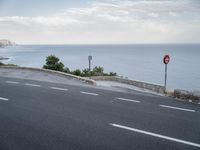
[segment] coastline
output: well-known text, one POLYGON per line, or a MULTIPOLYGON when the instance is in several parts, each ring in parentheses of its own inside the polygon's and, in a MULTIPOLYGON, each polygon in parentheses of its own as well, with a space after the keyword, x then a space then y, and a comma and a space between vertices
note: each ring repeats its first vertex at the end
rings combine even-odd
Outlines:
POLYGON ((59 57, 65 65, 69 68, 73 70, 77 68, 81 69, 81 70, 88 67, 88 55, 93 55, 92 67, 97 66, 103 66, 106 72, 117 72, 117 74, 126 78, 136 80, 148 82, 158 84, 164 84, 164 66, 161 60, 164 54, 170 54, 172 59, 169 65, 169 73, 167 85, 171 88, 182 89, 191 91, 200 90, 200 79, 199 81, 200 72, 197 68, 198 68, 198 57, 200 54, 200 50, 199 52, 200 45, 196 46, 197 45, 190 45, 186 46, 182 44, 176 46, 167 44, 167 46, 158 44, 154 45, 131 45, 114 45, 110 46, 106 45, 97 46, 93 45, 92 46, 74 45, 59 45, 55 46, 49 45, 38 46, 40 45, 28 46, 20 46, 22 45, 7 47, 0 49, 2 57, 3 56, 11 58, 2 62, 19 65, 26 67, 32 67, 41 68, 47 55, 53 54, 59 57))

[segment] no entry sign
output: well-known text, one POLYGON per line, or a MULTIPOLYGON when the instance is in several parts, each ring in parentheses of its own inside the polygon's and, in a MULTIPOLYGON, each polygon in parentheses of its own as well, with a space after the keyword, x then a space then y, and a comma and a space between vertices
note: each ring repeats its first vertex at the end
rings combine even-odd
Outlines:
POLYGON ((168 64, 170 60, 170 56, 169 55, 165 55, 163 59, 163 62, 164 64, 168 64))
POLYGON ((169 55, 165 55, 163 59, 163 63, 165 64, 165 93, 167 93, 166 89, 167 81, 167 64, 168 64, 170 60, 170 56, 169 55))

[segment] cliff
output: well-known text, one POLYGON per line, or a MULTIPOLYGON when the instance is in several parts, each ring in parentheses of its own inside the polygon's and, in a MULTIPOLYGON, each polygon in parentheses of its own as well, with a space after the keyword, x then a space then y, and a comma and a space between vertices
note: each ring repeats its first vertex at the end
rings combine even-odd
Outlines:
POLYGON ((3 40, 0 40, 0 47, 11 46, 17 45, 13 42, 5 39, 1 39, 3 40))

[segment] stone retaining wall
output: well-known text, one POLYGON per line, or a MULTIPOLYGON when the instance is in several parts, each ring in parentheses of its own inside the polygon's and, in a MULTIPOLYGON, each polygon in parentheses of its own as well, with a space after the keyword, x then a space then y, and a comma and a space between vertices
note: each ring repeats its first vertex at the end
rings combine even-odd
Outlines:
POLYGON ((135 86, 141 88, 151 90, 151 91, 159 93, 164 94, 165 92, 164 86, 153 84, 140 81, 131 80, 127 79, 125 79, 115 76, 98 76, 94 77, 91 77, 89 78, 97 81, 99 80, 108 81, 113 81, 126 84, 135 86))
POLYGON ((187 101, 196 103, 200 104, 200 92, 191 92, 184 90, 176 89, 171 91, 167 91, 167 93, 165 93, 165 91, 164 86, 148 83, 145 82, 132 80, 124 79, 120 77, 114 76, 116 77, 110 76, 99 76, 95 77, 91 77, 89 78, 98 81, 113 81, 126 84, 135 86, 141 88, 151 90, 151 91, 163 94, 167 94, 165 95, 170 96, 187 101))

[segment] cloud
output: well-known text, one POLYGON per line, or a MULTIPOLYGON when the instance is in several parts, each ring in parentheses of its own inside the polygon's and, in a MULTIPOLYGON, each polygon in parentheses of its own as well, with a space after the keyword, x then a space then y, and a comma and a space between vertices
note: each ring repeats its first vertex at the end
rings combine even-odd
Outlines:
POLYGON ((96 2, 87 7, 79 8, 70 8, 64 11, 55 13, 55 14, 48 16, 38 16, 34 17, 14 16, 0 17, 0 38, 8 38, 20 43, 28 43, 39 44, 43 43, 52 44, 73 44, 80 43, 78 44, 121 43, 163 43, 168 42, 172 43, 181 42, 200 42, 200 33, 199 29, 200 25, 200 6, 190 0, 139 0, 128 1, 122 0, 115 1, 113 0, 102 3, 96 2))

